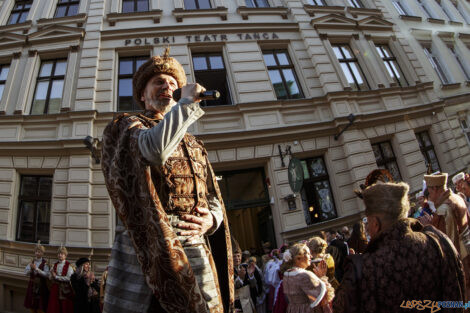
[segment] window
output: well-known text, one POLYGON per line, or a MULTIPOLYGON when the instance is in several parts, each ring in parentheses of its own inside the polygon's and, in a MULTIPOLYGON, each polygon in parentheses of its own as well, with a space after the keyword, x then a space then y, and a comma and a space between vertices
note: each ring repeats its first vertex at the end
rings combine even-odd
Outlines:
POLYGON ((399 1, 392 1, 392 3, 399 14, 400 15, 409 15, 403 6, 399 1))
POLYGON ((184 7, 186 10, 203 9, 210 9, 211 7, 211 5, 210 0, 184 0, 184 7))
POLYGON ((390 49, 387 45, 376 45, 376 49, 382 59, 387 70, 391 78, 393 78, 399 85, 403 87, 408 85, 406 78, 405 78, 401 69, 395 57, 390 49))
POLYGON ((8 21, 8 25, 21 23, 25 22, 32 4, 32 0, 28 0, 30 1, 16 1, 8 21))
POLYGON ((446 74, 445 73, 440 61, 437 57, 433 55, 432 48, 429 46, 425 47, 424 46, 423 49, 426 56, 443 84, 449 84, 450 82, 446 74))
POLYGON ((455 49, 454 46, 450 45, 448 47, 451 53, 456 61, 460 67, 467 81, 470 81, 470 67, 465 67, 464 63, 462 59, 455 49))
POLYGON ((202 101, 202 106, 211 106, 232 104, 224 61, 221 53, 206 53, 202 54, 193 54, 192 57, 195 77, 197 82, 208 90, 218 90, 222 96, 217 100, 208 100, 202 101))
POLYGON ((464 133, 465 136, 469 144, 470 144, 470 128, 467 122, 467 120, 463 119, 461 121, 460 119, 460 124, 464 133))
POLYGON ((19 204, 18 217, 18 224, 16 238, 19 241, 36 242, 40 239, 42 243, 49 243, 50 210, 52 189, 52 176, 21 176, 21 182, 20 193, 18 199, 19 204))
POLYGON ((57 5, 56 11, 54 17, 58 17, 73 16, 78 14, 79 4, 79 0, 57 0, 59 1, 57 5))
POLYGON ((133 98, 133 94, 132 79, 134 74, 139 67, 150 58, 147 56, 139 56, 137 57, 124 57, 119 59, 118 90, 118 111, 124 111, 128 112, 141 110, 140 106, 137 104, 133 98))
POLYGON ((345 76, 347 80, 351 87, 355 90, 365 90, 370 89, 370 87, 359 64, 357 59, 354 55, 349 45, 333 45, 332 47, 335 54, 339 62, 345 76))
POLYGON ((355 8, 364 8, 364 6, 362 2, 360 1, 362 0, 348 0, 349 5, 355 8))
POLYGON ((149 11, 149 4, 148 0, 123 0, 122 5, 122 13, 141 12, 149 11))
POLYGON ((265 7, 269 7, 269 4, 267 0, 246 0, 246 6, 252 8, 265 7))
POLYGON ((0 100, 2 97, 3 93, 7 78, 9 70, 9 65, 0 65, 0 100))
POLYGON ((470 15, 466 9, 462 6, 462 4, 456 1, 451 1, 453 0, 449 1, 451 2, 464 19, 467 24, 470 24, 470 15))
POLYGON ((304 175, 303 185, 301 193, 302 204, 307 225, 332 219, 337 217, 335 206, 328 174, 324 161, 322 157, 318 157, 302 160, 301 159, 304 175))
POLYGON ((31 114, 42 114, 59 113, 61 104, 64 81, 66 71, 67 63, 66 59, 59 59, 53 60, 44 61, 41 65, 37 81, 31 112, 31 114))
POLYGON ((372 146, 378 168, 382 169, 386 169, 390 172, 392 176, 395 181, 401 181, 401 177, 394 153, 390 141, 385 141, 387 142, 382 142, 374 144, 372 146))
POLYGON ((323 0, 308 0, 309 4, 319 6, 325 6, 327 5, 325 1, 323 0))
POLYGON ((287 50, 271 50, 269 51, 263 51, 264 60, 267 67, 270 79, 276 93, 277 99, 295 99, 304 97, 296 76, 293 65, 288 55, 287 50))
POLYGON ((440 167, 438 161, 432 142, 427 131, 423 131, 423 132, 416 133, 416 135, 420 148, 425 160, 426 167, 432 171, 427 170, 429 171, 427 172, 433 173, 437 171, 440 171, 440 167))
POLYGON ((441 0, 437 0, 437 2, 441 8, 443 12, 446 16, 449 21, 455 21, 455 18, 454 20, 453 15, 449 10, 449 9, 447 5, 443 4, 441 0))
POLYGON ((433 18, 433 14, 432 16, 431 12, 422 1, 424 0, 417 0, 418 3, 421 8, 425 14, 425 17, 428 18, 433 18))

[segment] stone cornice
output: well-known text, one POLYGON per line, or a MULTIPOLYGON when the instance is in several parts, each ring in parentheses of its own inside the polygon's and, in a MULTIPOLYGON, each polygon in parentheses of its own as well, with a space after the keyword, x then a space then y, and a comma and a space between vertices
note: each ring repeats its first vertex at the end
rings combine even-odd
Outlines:
POLYGON ((361 8, 347 7, 346 10, 349 13, 354 17, 356 17, 359 15, 364 15, 382 17, 383 15, 381 11, 382 10, 377 9, 365 8, 361 8))
POLYGON ((242 23, 226 23, 218 25, 215 29, 212 25, 192 25, 190 30, 187 25, 177 25, 141 28, 127 29, 106 29, 101 32, 101 40, 106 40, 125 39, 137 36, 141 38, 144 37, 169 36, 182 36, 205 33, 214 34, 236 33, 247 32, 255 32, 259 33, 266 32, 275 32, 298 31, 299 27, 298 23, 287 22, 271 23, 255 23, 246 22, 242 23))
POLYGON ((109 22, 110 26, 114 26, 116 22, 134 20, 144 20, 149 19, 153 20, 154 23, 159 23, 162 16, 162 10, 154 10, 150 11, 141 12, 123 13, 110 13, 106 15, 106 20, 109 22))
POLYGON ((315 16, 315 14, 334 14, 345 15, 345 7, 343 6, 318 6, 306 4, 304 6, 304 10, 311 16, 315 16))
POLYGON ((87 19, 87 15, 85 13, 81 13, 73 16, 69 16, 57 18, 49 18, 45 19, 45 18, 37 20, 37 24, 39 29, 40 29, 47 26, 54 25, 68 24, 75 23, 77 24, 77 27, 82 27, 84 23, 85 23, 87 19))
POLYGON ((400 15, 400 19, 407 21, 411 21, 420 22, 422 21, 422 18, 418 16, 402 15, 400 15))
POLYGON ((7 32, 22 31, 24 35, 26 33, 27 33, 30 28, 31 30, 32 22, 33 21, 29 20, 22 23, 8 25, 4 25, 0 26, 0 32, 7 32))
POLYGON ((172 13, 174 17, 175 17, 177 22, 183 22, 184 17, 185 18, 198 17, 219 17, 223 21, 227 20, 228 9, 224 7, 209 9, 187 10, 178 8, 173 10, 172 13))
POLYGON ((237 9, 237 13, 241 15, 244 20, 247 20, 249 16, 270 15, 280 15, 283 19, 287 19, 289 11, 289 9, 284 7, 278 7, 258 8, 254 8, 240 7, 237 9))

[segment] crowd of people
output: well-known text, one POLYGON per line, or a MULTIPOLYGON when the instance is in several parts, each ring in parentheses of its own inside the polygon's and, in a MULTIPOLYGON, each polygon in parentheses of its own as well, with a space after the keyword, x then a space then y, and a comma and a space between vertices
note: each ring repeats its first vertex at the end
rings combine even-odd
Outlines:
POLYGON ((34 252, 35 256, 25 269, 25 274, 30 277, 24 304, 25 308, 29 309, 33 313, 100 313, 102 308, 104 291, 106 286, 107 269, 103 274, 99 281, 91 270, 90 259, 84 257, 80 258, 73 264, 66 260, 68 253, 66 248, 62 246, 58 249, 58 261, 51 266, 43 256, 45 249, 38 241, 34 252))
MULTIPOLYGON (((237 312, 277 313, 340 312, 404 312, 421 302, 421 309, 425 308, 424 300, 430 300, 436 309, 439 301, 459 301, 470 300, 470 257, 467 257, 470 244, 468 221, 470 206, 470 175, 465 173, 456 174, 452 180, 456 192, 447 187, 447 173, 437 173, 424 176, 423 190, 416 195, 417 201, 416 206, 412 208, 409 199, 409 185, 403 182, 394 182, 387 170, 375 170, 368 177, 357 194, 364 202, 366 217, 354 224, 351 232, 349 227, 345 226, 338 230, 322 231, 310 238, 269 251, 269 244, 263 244, 266 254, 261 257, 252 256, 248 251, 242 252, 236 240, 232 237, 235 283, 235 305, 237 312)), ((463 312, 464 306, 450 309, 442 306, 441 311, 463 312)))

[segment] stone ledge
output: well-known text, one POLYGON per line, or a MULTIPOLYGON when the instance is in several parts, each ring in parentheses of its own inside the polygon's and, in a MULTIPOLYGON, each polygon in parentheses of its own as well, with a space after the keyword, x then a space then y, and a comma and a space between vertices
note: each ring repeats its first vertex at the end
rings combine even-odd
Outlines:
POLYGON ((250 15, 252 16, 261 15, 280 15, 283 19, 287 19, 289 11, 289 9, 284 7, 278 7, 258 8, 254 8, 240 7, 237 9, 237 13, 241 15, 243 19, 243 20, 247 20, 250 15))
POLYGON ((173 15, 176 18, 177 22, 183 22, 184 17, 185 18, 196 17, 220 17, 222 21, 228 20, 227 19, 228 9, 224 7, 221 7, 217 8, 209 9, 187 10, 178 8, 173 10, 173 15))
POLYGON ((445 24, 445 20, 441 19, 433 18, 427 18, 427 21, 431 23, 438 24, 445 24))
POLYGON ((461 85, 461 83, 459 82, 455 83, 442 84, 441 87, 442 90, 447 90, 456 89, 460 87, 461 85))
POLYGON ((339 14, 344 16, 345 14, 345 7, 343 6, 318 6, 307 4, 304 5, 304 10, 311 16, 315 16, 316 13, 325 14, 339 14))
POLYGON ((77 24, 77 27, 82 27, 84 23, 85 23, 87 19, 87 15, 85 13, 81 13, 76 15, 57 18, 44 18, 37 20, 37 24, 39 29, 40 29, 47 26, 54 25, 62 24, 75 23, 77 24))
POLYGON ((418 16, 403 15, 399 15, 400 19, 408 21, 418 21, 418 22, 422 21, 422 18, 418 16))
POLYGON ((8 32, 19 31, 23 31, 23 34, 27 33, 29 29, 30 29, 32 25, 32 21, 30 20, 25 21, 25 22, 17 24, 4 25, 0 26, 0 32, 8 32))
POLYGON ((155 24, 160 23, 160 20, 162 16, 162 10, 154 10, 150 11, 141 12, 121 13, 110 13, 106 15, 106 20, 109 22, 110 26, 114 26, 116 22, 134 20, 139 20, 152 19, 155 24))

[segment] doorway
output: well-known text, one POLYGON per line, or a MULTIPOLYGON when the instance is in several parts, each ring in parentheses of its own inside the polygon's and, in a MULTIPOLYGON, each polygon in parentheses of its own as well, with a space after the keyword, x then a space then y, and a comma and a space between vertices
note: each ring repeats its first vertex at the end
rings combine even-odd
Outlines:
POLYGON ((236 238, 242 250, 250 250, 255 249, 258 253, 262 253, 262 244, 269 241, 274 248, 276 245, 272 214, 269 202, 269 195, 263 168, 254 168, 235 171, 217 172, 216 177, 219 184, 226 209, 232 235, 236 238))

